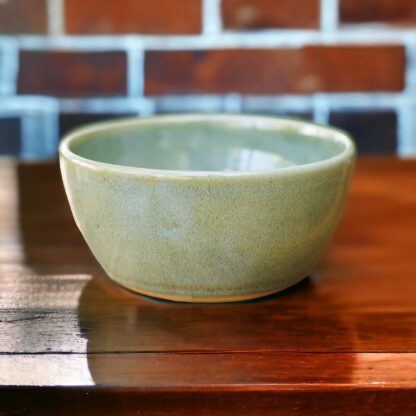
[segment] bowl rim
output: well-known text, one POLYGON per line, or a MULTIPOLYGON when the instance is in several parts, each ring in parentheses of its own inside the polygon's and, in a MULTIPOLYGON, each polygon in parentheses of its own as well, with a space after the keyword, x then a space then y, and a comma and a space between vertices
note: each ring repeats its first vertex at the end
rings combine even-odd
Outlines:
POLYGON ((345 131, 334 127, 290 117, 241 114, 210 114, 188 113, 184 114, 156 115, 144 117, 137 116, 98 122, 76 128, 64 136, 59 146, 59 155, 67 160, 85 168, 96 170, 150 176, 179 177, 257 177, 275 175, 280 176, 314 171, 334 166, 345 160, 354 159, 357 150, 351 135, 345 131), (74 141, 81 140, 87 136, 112 128, 121 128, 142 125, 170 123, 207 122, 233 123, 239 128, 277 129, 277 130, 289 128, 301 134, 313 136, 323 139, 344 144, 344 149, 332 157, 305 164, 252 171, 209 171, 173 170, 127 166, 98 161, 81 156, 71 150, 70 146, 74 141))

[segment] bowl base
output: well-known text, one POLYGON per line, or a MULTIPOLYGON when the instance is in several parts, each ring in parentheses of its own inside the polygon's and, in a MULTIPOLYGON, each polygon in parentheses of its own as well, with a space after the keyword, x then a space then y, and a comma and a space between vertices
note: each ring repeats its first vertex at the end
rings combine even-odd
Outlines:
POLYGON ((122 286, 129 290, 139 294, 155 298, 178 302, 197 303, 218 303, 237 302, 249 300, 263 297, 271 295, 280 292, 288 287, 285 287, 277 289, 271 291, 261 292, 253 294, 239 295, 217 296, 206 296, 202 297, 198 296, 194 296, 178 295, 162 293, 144 290, 134 287, 128 285, 122 284, 122 286))

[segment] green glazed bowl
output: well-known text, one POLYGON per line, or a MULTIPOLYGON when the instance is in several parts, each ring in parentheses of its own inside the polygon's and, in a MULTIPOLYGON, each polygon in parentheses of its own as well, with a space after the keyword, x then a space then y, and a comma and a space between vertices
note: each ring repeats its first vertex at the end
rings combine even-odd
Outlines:
POLYGON ((195 302, 223 302, 244 300, 264 296, 289 287, 311 273, 327 246, 340 219, 352 171, 355 154, 354 145, 346 133, 335 129, 292 119, 239 115, 174 115, 106 122, 78 129, 67 136, 60 145, 60 164, 65 188, 75 220, 91 250, 109 276, 121 285, 143 294, 171 300, 195 302))

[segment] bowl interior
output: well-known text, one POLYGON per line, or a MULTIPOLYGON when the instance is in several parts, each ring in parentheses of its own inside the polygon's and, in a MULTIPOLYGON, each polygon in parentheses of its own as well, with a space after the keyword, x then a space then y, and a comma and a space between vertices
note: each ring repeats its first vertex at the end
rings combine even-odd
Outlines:
POLYGON ((344 151, 347 145, 342 133, 320 126, 309 123, 280 119, 248 117, 209 119, 188 119, 182 120, 178 117, 150 121, 142 120, 109 123, 95 128, 90 128, 82 132, 73 134, 68 146, 69 150, 77 155, 90 160, 124 166, 166 170, 195 171, 260 171, 318 162, 335 156, 344 151))

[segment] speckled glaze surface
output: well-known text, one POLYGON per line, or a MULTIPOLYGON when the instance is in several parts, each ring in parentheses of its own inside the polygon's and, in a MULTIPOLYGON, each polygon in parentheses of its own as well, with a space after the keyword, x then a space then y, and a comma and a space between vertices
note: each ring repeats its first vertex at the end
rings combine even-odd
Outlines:
POLYGON ((346 196, 355 156, 354 146, 346 134, 334 129, 291 119, 237 115, 174 115, 100 123, 74 131, 63 140, 60 147, 60 163, 64 184, 75 220, 90 248, 109 276, 123 286, 142 293, 171 300, 212 302, 250 299, 282 290, 301 280, 313 270, 328 244, 339 220, 346 196))

